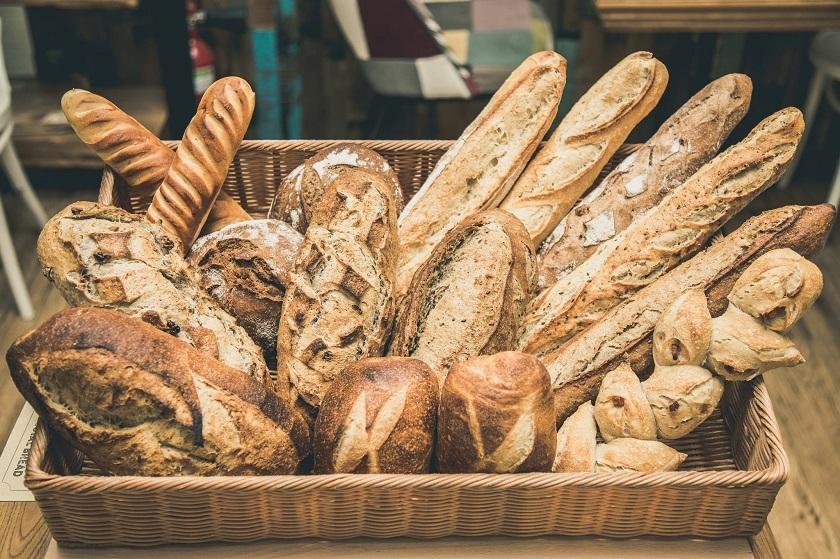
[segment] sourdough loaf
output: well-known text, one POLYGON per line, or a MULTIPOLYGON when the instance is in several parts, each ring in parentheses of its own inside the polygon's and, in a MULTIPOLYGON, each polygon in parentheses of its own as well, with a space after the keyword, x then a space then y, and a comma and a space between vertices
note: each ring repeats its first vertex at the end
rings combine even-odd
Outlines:
POLYGON ((303 419, 267 386, 139 320, 109 309, 80 308, 61 311, 35 330, 17 340, 7 352, 7 361, 15 384, 41 418, 106 472, 118 475, 159 476, 192 475, 254 475, 295 473, 302 459, 309 454, 309 436, 303 419))
POLYGON ((314 441, 315 473, 399 473, 414 474, 428 472, 432 453, 437 416, 439 387, 436 376, 421 360, 393 357, 363 359, 351 365, 337 377, 325 394, 315 425, 314 441))
POLYGON ((664 92, 669 77, 665 66, 648 52, 637 52, 628 56, 606 73, 579 99, 519 177, 500 207, 512 213, 523 222, 535 245, 539 245, 569 211, 581 195, 592 185, 602 168, 621 145, 632 130, 655 106, 664 92))
POLYGON ((521 223, 507 212, 496 209, 480 212, 468 218, 447 234, 415 276, 403 305, 399 311, 389 351, 391 355, 415 357, 424 361, 437 373, 442 384, 450 367, 470 357, 512 349, 516 342, 516 335, 534 286, 536 275, 533 250, 528 236, 521 223))
POLYGON ((626 159, 573 207, 538 248, 540 267, 539 290, 550 287, 593 254, 602 243, 624 230, 638 217, 654 206, 669 192, 681 184, 717 153, 722 143, 748 110, 752 91, 751 79, 743 74, 729 74, 712 82, 697 93, 669 118, 649 140, 626 159))

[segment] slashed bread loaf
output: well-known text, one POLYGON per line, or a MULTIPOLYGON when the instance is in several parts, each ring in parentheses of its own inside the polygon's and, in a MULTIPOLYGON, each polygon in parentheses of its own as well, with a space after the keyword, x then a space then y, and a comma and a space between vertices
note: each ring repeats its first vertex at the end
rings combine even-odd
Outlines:
POLYGON ((45 226, 38 239, 37 251, 43 272, 71 305, 113 308, 143 320, 218 359, 225 364, 266 382, 271 382, 259 348, 229 314, 200 289, 196 275, 181 255, 180 242, 158 226, 145 222, 142 217, 114 207, 88 202, 76 202, 57 213, 45 226))
POLYGON ((515 352, 503 352, 493 355, 477 357, 457 364, 452 368, 442 388, 440 399, 436 456, 438 471, 456 473, 484 472, 489 473, 510 473, 551 470, 555 455, 556 435, 549 377, 543 365, 533 356, 515 352))
POLYGON ((638 292, 628 300, 605 314, 602 319, 561 347, 543 358, 552 379, 559 422, 574 411, 581 403, 594 397, 605 374, 625 360, 642 378, 652 370, 651 334, 660 316, 681 293, 693 288, 704 289, 712 316, 720 315, 726 307, 726 298, 736 280, 751 262, 760 255, 776 248, 787 247, 804 256, 815 254, 824 244, 835 215, 834 207, 826 204, 817 206, 789 206, 765 212, 749 220, 732 233, 638 292))
POLYGON ((512 349, 516 342, 516 334, 532 293, 536 278, 534 255, 530 239, 521 223, 507 212, 495 209, 480 212, 466 219, 444 237, 415 276, 403 305, 399 310, 389 351, 391 355, 413 357, 423 360, 435 371, 442 384, 450 367, 471 357, 512 349))
POLYGON ((43 419, 64 438, 107 472, 117 475, 159 476, 194 475, 255 475, 296 473, 300 461, 309 454, 309 435, 304 421, 292 407, 265 385, 141 321, 109 309, 79 308, 60 311, 37 329, 17 340, 7 352, 7 361, 16 386, 43 419))
POLYGON ((295 259, 303 240, 303 236, 284 222, 270 219, 237 222, 198 239, 187 256, 187 263, 194 268, 201 288, 211 296, 223 310, 230 313, 260 347, 270 367, 276 362, 276 348, 278 325, 283 299, 289 285, 295 259))
POLYGON ((621 145, 632 130, 657 104, 667 85, 668 75, 665 66, 648 52, 637 52, 628 56, 606 73, 579 99, 519 177, 500 207, 512 213, 523 222, 536 246, 540 244, 572 207, 581 195, 592 185, 602 168, 621 145))
POLYGON ((535 300, 524 322, 518 349, 542 355, 554 350, 603 316, 607 311, 699 250, 717 229, 749 202, 778 179, 792 159, 804 128, 802 114, 797 108, 786 108, 761 121, 746 138, 715 157, 651 211, 642 216, 623 232, 604 244, 585 262, 535 300))
POLYGON ((392 329, 394 311, 393 296, 397 260, 396 209, 391 181, 384 175, 360 169, 348 169, 341 173, 324 194, 313 215, 295 262, 291 285, 285 296, 278 328, 277 350, 278 360, 278 382, 282 384, 287 379, 307 404, 317 407, 332 382, 341 371, 360 358, 382 355, 388 334, 392 329))
POLYGON ((433 371, 420 360, 396 357, 365 358, 349 366, 334 380, 323 399, 315 425, 314 439, 315 473, 428 473, 434 442, 435 427, 437 419, 439 385, 433 371))
POLYGON ((397 175, 385 159, 376 152, 359 144, 346 142, 337 144, 318 152, 288 174, 279 186, 268 212, 268 217, 285 221, 301 233, 305 232, 312 218, 312 214, 320 199, 332 183, 344 170, 358 168, 381 174, 391 183, 398 216, 403 207, 403 194, 397 175))
POLYGON ((183 250, 187 252, 198 235, 221 189, 231 163, 248 127, 255 105, 255 95, 246 81, 236 77, 226 77, 217 81, 206 90, 199 104, 197 112, 185 130, 181 143, 163 181, 157 190, 147 211, 146 218, 149 222, 159 224, 181 240, 183 250))
POLYGON ((539 290, 550 287, 593 254, 600 245, 625 229, 638 217, 654 206, 669 192, 681 184, 717 153, 721 145, 748 110, 752 92, 751 80, 743 74, 729 74, 711 82, 692 97, 666 121, 647 142, 627 158, 573 207, 538 248, 540 268, 539 290))
POLYGON ((444 236, 467 216, 484 209, 494 207, 504 198, 535 150, 554 119, 565 83, 566 60, 557 53, 545 51, 529 56, 508 78, 477 117, 439 161, 421 188, 406 205, 399 222, 400 254, 398 299, 406 293, 414 275, 444 236))

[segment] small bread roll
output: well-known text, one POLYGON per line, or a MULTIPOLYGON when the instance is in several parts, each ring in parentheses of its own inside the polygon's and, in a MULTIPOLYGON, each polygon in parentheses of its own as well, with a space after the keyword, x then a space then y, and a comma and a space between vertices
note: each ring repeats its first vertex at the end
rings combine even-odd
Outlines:
POLYGON ((778 332, 787 332, 818 297, 823 287, 823 277, 818 267, 791 249, 785 248, 770 251, 757 258, 744 272, 736 282, 728 298, 731 303, 749 315, 760 320, 769 328, 778 332))
POLYGON ((557 434, 556 454, 552 468, 552 472, 595 472, 595 457, 597 432, 595 420, 593 415, 594 409, 592 403, 587 401, 580 406, 562 425, 557 434))
POLYGON ((703 365, 711 340, 711 316, 703 289, 689 289, 677 298, 660 317, 654 329, 653 340, 653 359, 657 366, 688 365, 703 365))
POLYGON ((658 367, 650 377, 642 383, 645 394, 655 417, 657 430, 660 438, 667 439, 678 439, 688 434, 709 417, 717 406, 723 394, 724 384, 722 380, 704 368, 692 365, 679 365, 668 367, 658 367))
POLYGON ((426 364, 416 359, 396 357, 362 359, 345 369, 335 380, 325 394, 315 425, 314 441, 316 473, 421 473, 429 471, 438 405, 438 385, 436 376, 426 364))
POLYGON ((440 472, 459 472, 512 473, 536 471, 550 472, 555 457, 556 441, 554 409, 549 377, 545 368, 534 356, 516 352, 504 352, 489 356, 475 357, 452 367, 442 388, 438 420, 437 463, 440 472))
POLYGON ((634 471, 644 473, 651 473, 671 471, 676 470, 683 461, 687 458, 686 454, 679 452, 663 443, 655 440, 643 440, 628 438, 619 438, 607 443, 598 444, 596 450, 596 471, 603 472, 634 471))
POLYGON ((595 403, 594 417, 605 441, 627 437, 652 440, 656 439, 656 425, 653 413, 643 391, 638 377, 627 364, 623 363, 605 376, 595 403))

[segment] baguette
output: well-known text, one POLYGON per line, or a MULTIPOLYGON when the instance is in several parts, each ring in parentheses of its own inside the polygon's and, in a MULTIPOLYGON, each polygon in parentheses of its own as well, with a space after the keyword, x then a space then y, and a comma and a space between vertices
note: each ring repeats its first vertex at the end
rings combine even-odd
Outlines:
POLYGON ((199 104, 197 112, 185 130, 181 143, 163 181, 153 197, 146 215, 147 221, 159 224, 180 239, 183 251, 188 251, 201 229, 221 189, 231 163, 249 125, 255 102, 254 94, 248 83, 240 78, 228 77, 217 81, 206 90, 199 104))
POLYGON ((221 191, 211 208, 206 221, 201 231, 201 237, 218 231, 229 225, 245 222, 253 219, 251 215, 235 200, 225 192, 221 191))
POLYGON ((712 82, 697 93, 669 118, 647 142, 625 160, 574 206, 538 248, 540 271, 538 290, 550 287, 593 254, 602 243, 624 230, 638 217, 654 206, 669 192, 681 184, 717 153, 721 145, 748 110, 752 91, 751 79, 741 74, 729 74, 712 82))
POLYGON ((400 216, 399 226, 400 244, 400 259, 397 295, 399 300, 405 294, 415 273, 445 235, 466 217, 481 210, 496 206, 505 196, 535 150, 554 119, 565 82, 566 60, 557 53, 545 51, 530 56, 512 73, 477 117, 439 161, 421 188, 411 199, 400 216))
POLYGON ((626 230, 601 246, 595 254, 560 282, 537 297, 524 323, 519 349, 541 355, 553 350, 602 317, 604 313, 699 250, 717 229, 756 196, 778 179, 792 159, 804 128, 801 111, 788 107, 763 120, 744 140, 724 151, 704 166, 680 187, 669 194, 656 208, 637 220, 626 230))
POLYGON ((751 262, 764 253, 777 248, 789 248, 806 257, 813 255, 824 245, 836 213, 832 206, 824 204, 816 206, 789 206, 765 212, 749 220, 732 233, 638 292, 626 302, 605 314, 602 319, 557 350, 545 356, 544 361, 551 377, 555 393, 555 403, 559 421, 575 411, 580 404, 596 395, 604 375, 625 360, 642 379, 652 371, 651 334, 660 316, 679 295, 690 288, 704 289, 712 316, 718 316, 725 310, 728 296, 736 280, 751 262))
POLYGON ((603 76, 581 97, 519 177, 500 207, 512 213, 523 222, 535 245, 540 244, 557 225, 578 199, 592 184, 605 164, 621 145, 635 126, 655 107, 664 92, 669 76, 664 65, 647 52, 637 52, 626 57, 603 76))
POLYGON ((309 435, 306 424, 293 407, 261 383, 141 321, 109 309, 79 308, 59 312, 33 331, 18 339, 7 352, 7 363, 16 386, 41 417, 66 440, 93 460, 101 469, 112 474, 145 476, 293 474, 309 452, 309 435))

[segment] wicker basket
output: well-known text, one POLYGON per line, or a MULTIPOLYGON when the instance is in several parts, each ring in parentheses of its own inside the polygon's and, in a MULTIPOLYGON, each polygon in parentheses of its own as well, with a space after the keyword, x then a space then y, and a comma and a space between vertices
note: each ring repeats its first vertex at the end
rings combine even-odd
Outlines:
MULTIPOLYGON (((105 476, 40 422, 30 453, 25 482, 38 502, 55 540, 64 545, 144 545, 217 541, 240 542, 271 538, 420 537, 504 535, 525 536, 547 535, 629 537, 641 535, 719 537, 752 535, 760 530, 788 473, 788 464, 765 384, 760 378, 744 383, 728 383, 719 409, 693 433, 673 445, 689 456, 679 471, 647 475, 632 473, 359 475, 155 478, 105 476)), ((244 142, 224 187, 255 215, 265 214, 279 180, 312 153, 334 143, 311 141, 244 142)), ((394 142, 364 142, 387 158, 398 173, 408 196, 416 191, 450 142, 394 142)), ((144 209, 149 200, 130 194, 124 184, 106 169, 99 200, 137 212, 144 209)), ((634 149, 626 145, 614 161, 634 149)))

